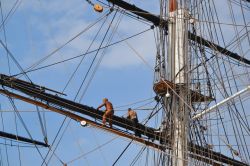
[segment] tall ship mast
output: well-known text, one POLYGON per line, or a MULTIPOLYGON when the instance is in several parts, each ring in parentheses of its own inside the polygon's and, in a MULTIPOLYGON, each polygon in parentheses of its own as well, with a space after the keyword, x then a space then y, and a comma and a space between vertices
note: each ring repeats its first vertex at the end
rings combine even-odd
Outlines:
POLYGON ((0 76, 0 109, 1 113, 0 146, 0 165, 68 165, 162 165, 175 166, 198 165, 234 165, 245 166, 250 165, 250 129, 249 125, 250 67, 250 24, 250 0, 199 1, 187 0, 166 0, 141 2, 125 0, 100 0, 37 2, 24 2, 17 0, 12 2, 0 1, 1 18, 0 41, 2 57, 0 76), (102 99, 112 102, 114 114, 111 118, 114 125, 102 124, 107 111, 101 109, 102 99), (129 108, 136 111, 139 122, 133 122, 128 117, 129 108), (29 26, 28 32, 23 30, 29 26))

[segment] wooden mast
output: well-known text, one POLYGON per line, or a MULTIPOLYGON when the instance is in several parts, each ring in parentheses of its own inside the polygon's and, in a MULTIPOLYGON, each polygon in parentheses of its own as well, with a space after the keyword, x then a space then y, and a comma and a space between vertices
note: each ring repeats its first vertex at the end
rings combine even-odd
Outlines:
POLYGON ((188 36, 187 21, 186 17, 187 13, 184 6, 179 6, 176 0, 169 0, 169 10, 168 33, 168 47, 167 76, 167 80, 173 80, 174 84, 179 86, 179 90, 178 94, 172 93, 168 100, 172 103, 169 109, 172 113, 172 122, 171 127, 173 131, 171 132, 173 133, 171 146, 173 150, 172 151, 172 165, 177 166, 186 166, 188 158, 187 151, 188 153, 187 142, 188 131, 189 121, 189 114, 190 108, 186 105, 189 105, 190 101, 189 93, 188 89, 189 77, 186 71, 188 71, 188 57, 187 42, 188 36))

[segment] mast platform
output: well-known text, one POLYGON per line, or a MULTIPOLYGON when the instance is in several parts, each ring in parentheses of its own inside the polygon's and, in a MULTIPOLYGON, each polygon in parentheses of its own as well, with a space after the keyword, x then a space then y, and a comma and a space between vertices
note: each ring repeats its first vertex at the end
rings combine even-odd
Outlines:
POLYGON ((185 88, 185 85, 183 84, 176 84, 170 81, 166 80, 162 80, 156 83, 155 83, 153 88, 156 94, 160 95, 164 95, 165 94, 168 92, 174 91, 178 94, 180 91, 180 89, 185 89, 186 93, 190 93, 191 95, 191 101, 194 102, 207 102, 212 101, 215 99, 209 96, 206 96, 202 94, 197 91, 185 88), (181 87, 183 88, 180 88, 181 87))

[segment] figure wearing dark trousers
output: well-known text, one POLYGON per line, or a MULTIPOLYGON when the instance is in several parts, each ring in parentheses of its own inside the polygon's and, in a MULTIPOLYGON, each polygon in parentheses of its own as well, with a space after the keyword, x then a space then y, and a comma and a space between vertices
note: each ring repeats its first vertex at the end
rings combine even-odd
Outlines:
POLYGON ((127 118, 131 120, 132 122, 135 134, 135 136, 141 137, 141 135, 138 129, 138 122, 137 113, 133 110, 130 108, 129 107, 128 112, 127 118))

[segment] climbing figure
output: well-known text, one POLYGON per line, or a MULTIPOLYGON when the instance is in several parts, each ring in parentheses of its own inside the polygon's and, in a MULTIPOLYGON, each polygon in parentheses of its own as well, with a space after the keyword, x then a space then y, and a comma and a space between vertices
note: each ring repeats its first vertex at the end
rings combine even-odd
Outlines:
POLYGON ((127 119, 130 119, 132 122, 134 130, 136 136, 141 137, 141 135, 139 131, 138 130, 138 120, 137 113, 133 110, 130 108, 129 107, 128 112, 127 119))
POLYGON ((103 100, 103 104, 100 105, 97 109, 98 111, 101 107, 105 106, 106 110, 105 109, 102 121, 104 127, 106 124, 106 120, 108 117, 109 123, 109 125, 112 129, 112 118, 114 114, 113 106, 111 102, 109 102, 107 98, 104 98, 103 100))

